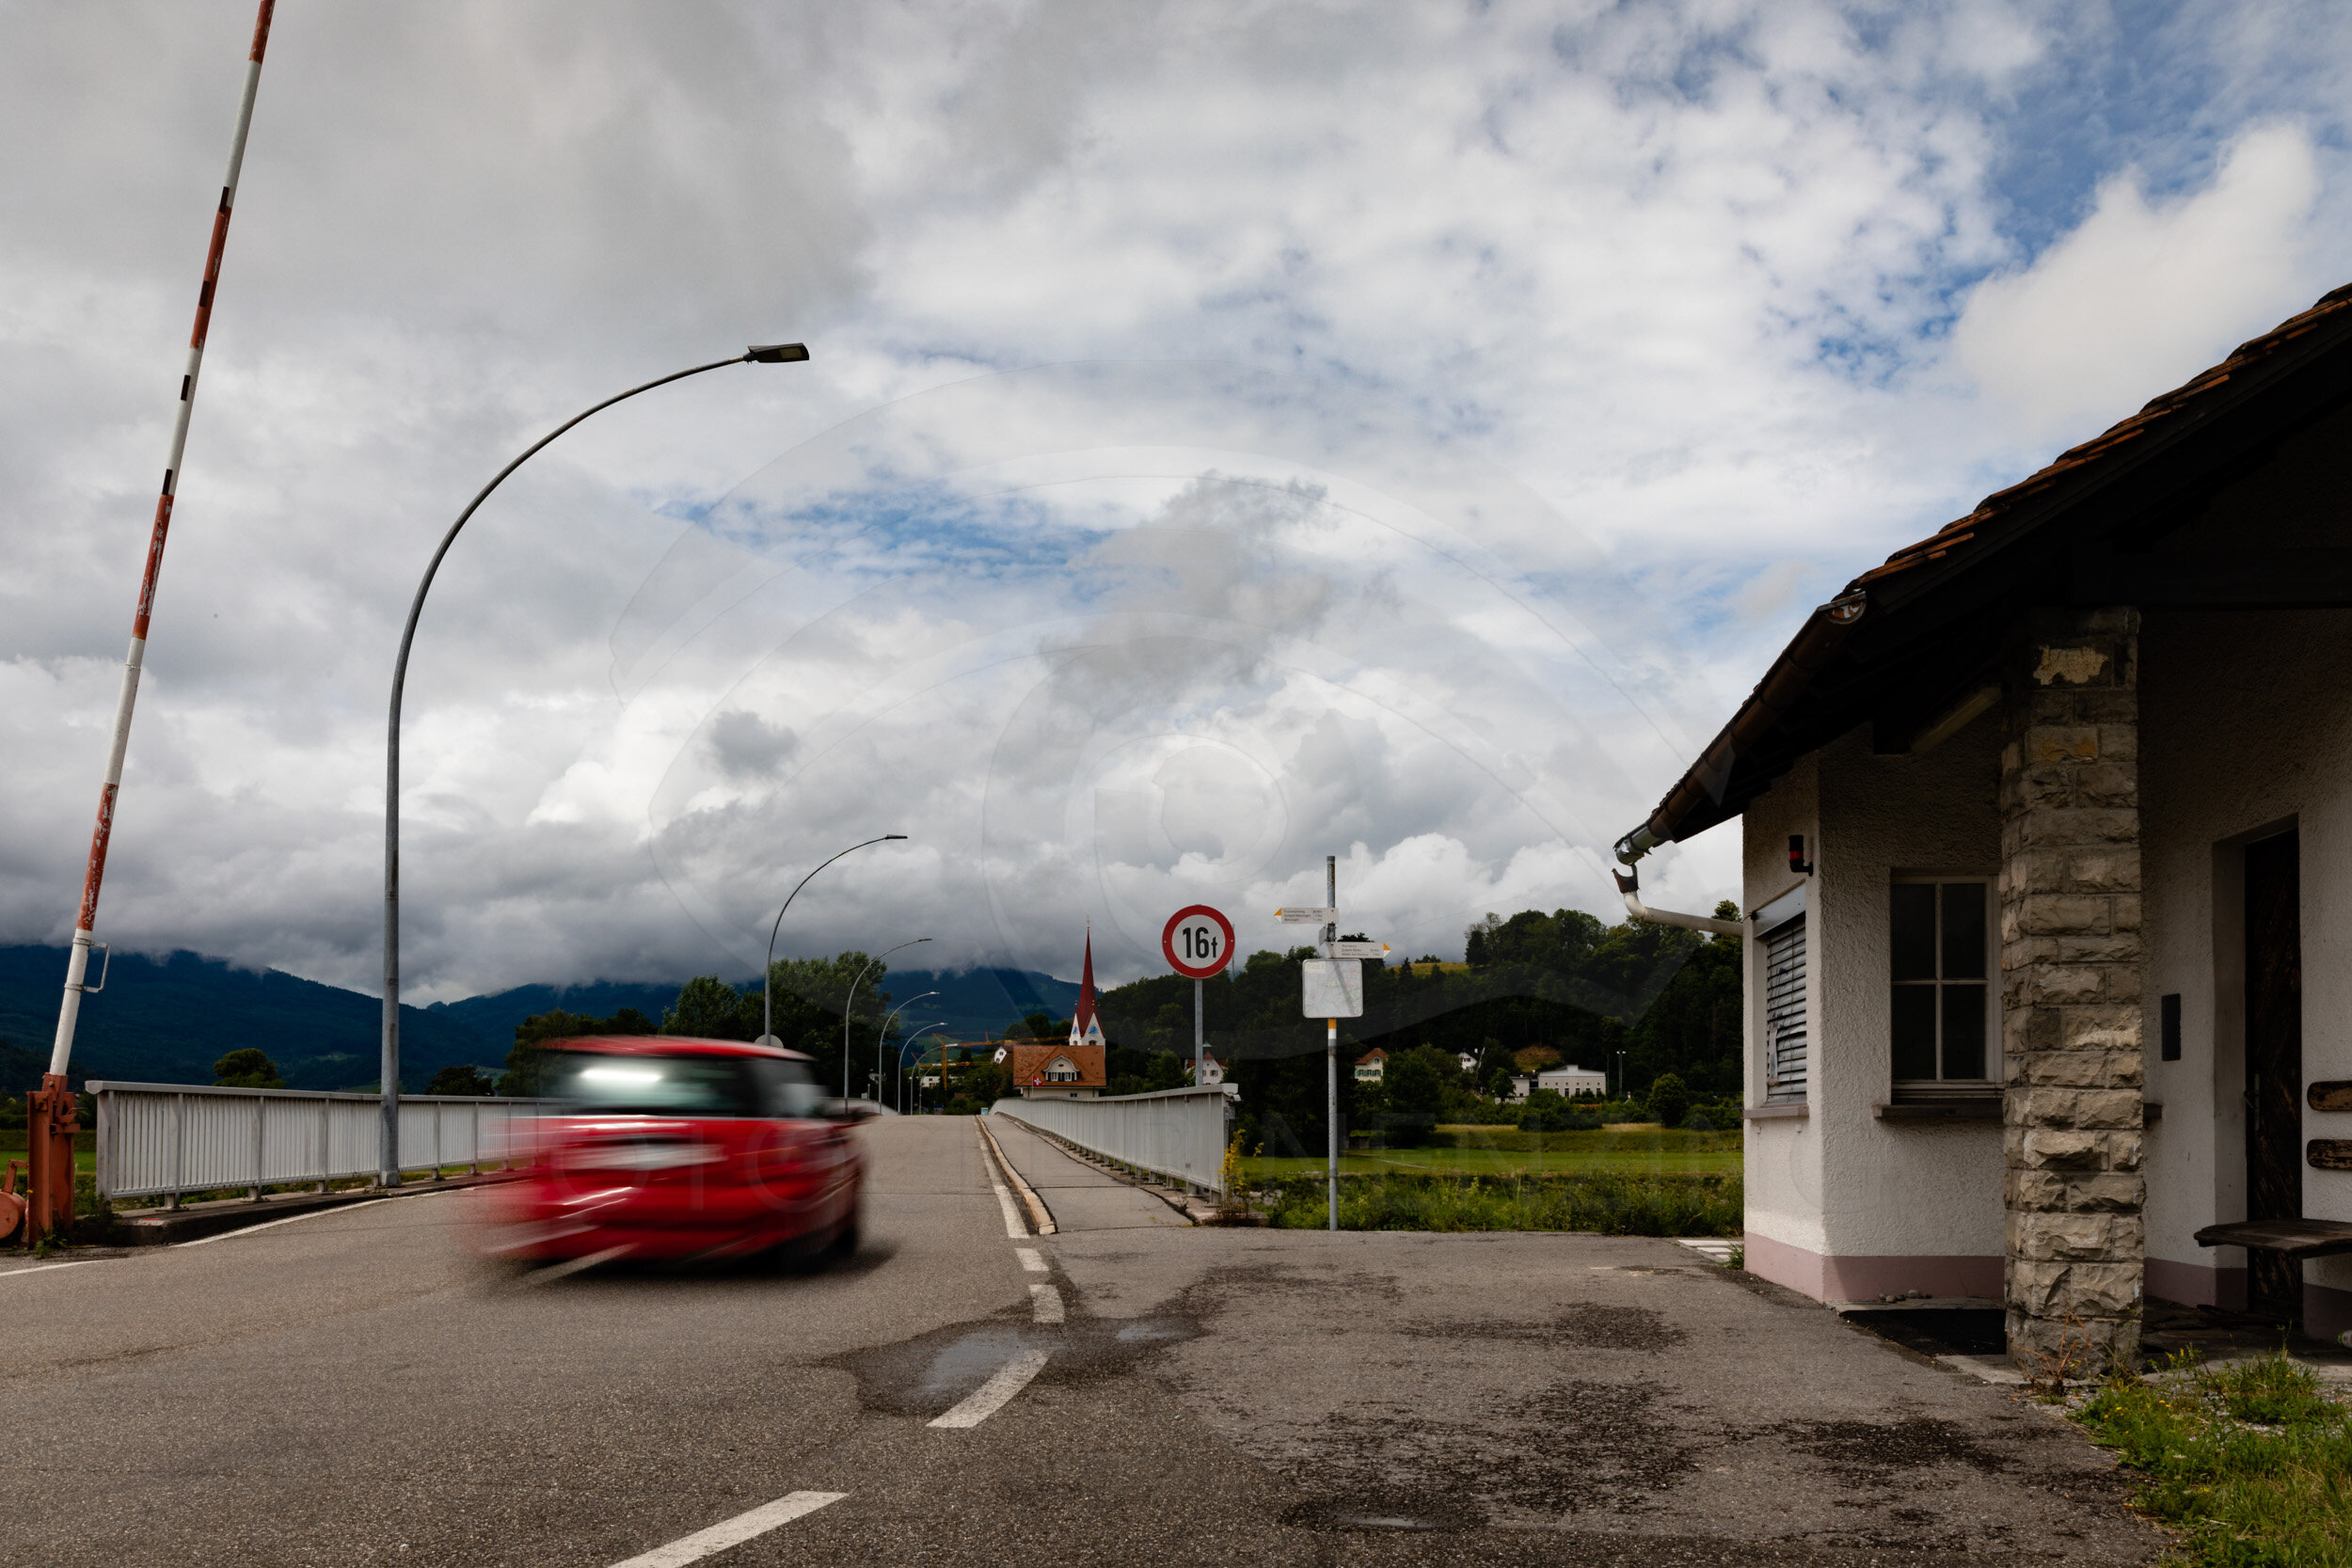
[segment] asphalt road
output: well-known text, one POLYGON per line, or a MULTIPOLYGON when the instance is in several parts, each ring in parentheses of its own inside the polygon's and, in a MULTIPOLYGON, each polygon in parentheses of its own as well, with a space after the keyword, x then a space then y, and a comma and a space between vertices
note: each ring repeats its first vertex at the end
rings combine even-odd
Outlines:
POLYGON ((1068 1226, 1052 1237, 1015 1236, 971 1120, 928 1117, 871 1124, 867 1243, 853 1263, 814 1275, 590 1270, 549 1279, 476 1261, 464 1246, 469 1195, 408 1196, 201 1243, 40 1272, 0 1264, 10 1357, 0 1401, 10 1459, 0 1562, 58 1564, 611 1564, 960 1563, 2119 1563, 2149 1560, 2161 1543, 2122 1510, 2114 1471, 2064 1423, 1659 1241, 1566 1236, 1334 1235, 1178 1227, 1163 1205, 1015 1132, 1006 1151, 1068 1226))

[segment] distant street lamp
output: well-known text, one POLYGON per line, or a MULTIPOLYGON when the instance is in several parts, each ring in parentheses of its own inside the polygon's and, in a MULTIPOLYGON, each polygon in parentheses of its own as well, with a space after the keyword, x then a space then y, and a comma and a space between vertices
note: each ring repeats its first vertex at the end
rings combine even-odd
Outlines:
MULTIPOLYGON (((907 1108, 907 1083, 905 1068, 906 1047, 913 1045, 922 1035, 945 1025, 944 1020, 924 1026, 909 1037, 902 1046, 898 1056, 901 1109, 903 1115, 907 1108)), ((919 1108, 919 1090, 914 1097, 915 1108, 919 1108)), ((919 1074, 919 1055, 917 1065, 919 1074)))
POLYGON ((852 983, 844 1007, 844 1065, 843 1098, 846 1101, 850 1097, 850 1028, 855 990, 865 975, 890 955, 906 947, 930 942, 931 938, 927 937, 914 940, 885 951, 869 961, 852 983))
POLYGON ((898 1016, 914 1002, 938 995, 936 990, 918 994, 895 1007, 885 1019, 882 1029, 878 1031, 875 1099, 879 1104, 881 1085, 884 1074, 883 1054, 890 1025, 898 1016))
POLYGON ((444 557, 477 509, 510 474, 555 439, 597 412, 641 393, 670 383, 734 364, 802 362, 810 358, 804 344, 752 345, 741 355, 692 367, 643 384, 595 404, 554 429, 516 457, 475 495, 445 534, 430 561, 413 598, 400 641, 391 686, 388 722, 385 857, 384 970, 381 1052, 381 1117, 379 1184, 386 1187, 399 1185, 399 825, 401 719, 405 674, 412 644, 425 597, 444 557))
POLYGON ((890 833, 851 846, 821 863, 803 879, 787 899, 771 927, 766 964, 763 970, 763 1043, 777 1044, 772 1030, 772 991, 771 977, 774 945, 781 922, 799 892, 821 870, 851 852, 882 842, 903 840, 908 835, 890 833))

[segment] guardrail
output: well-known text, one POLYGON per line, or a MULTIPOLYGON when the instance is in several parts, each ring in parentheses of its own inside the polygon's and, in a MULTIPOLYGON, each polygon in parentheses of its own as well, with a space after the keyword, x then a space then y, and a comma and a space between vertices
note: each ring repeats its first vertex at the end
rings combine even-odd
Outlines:
POLYGON ((1210 1085, 1128 1096, 1089 1099, 1057 1097, 1003 1099, 994 1103, 993 1114, 1007 1117, 1111 1160, 1222 1195, 1221 1166, 1228 1142, 1232 1101, 1224 1086, 1210 1085))
MULTIPOLYGON (((377 1174, 381 1123, 380 1095, 119 1082, 90 1082, 85 1088, 97 1099, 96 1185, 109 1199, 233 1189, 305 1183, 377 1174)), ((400 1144, 405 1168, 423 1170, 508 1159, 508 1124, 557 1112, 561 1102, 548 1100, 403 1095, 400 1112, 400 1144)))

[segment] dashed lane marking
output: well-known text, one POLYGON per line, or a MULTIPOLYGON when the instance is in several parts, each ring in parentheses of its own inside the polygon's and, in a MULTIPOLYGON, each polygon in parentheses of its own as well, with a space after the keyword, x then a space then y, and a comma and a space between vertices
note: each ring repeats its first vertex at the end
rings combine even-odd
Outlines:
POLYGON ((644 1554, 616 1564, 612 1568, 679 1568, 751 1539, 843 1499, 849 1494, 814 1491, 798 1491, 644 1554))
POLYGON ((1049 1272, 1048 1266, 1038 1250, 1027 1247, 1015 1247, 1014 1252, 1026 1272, 1043 1274, 1049 1272))
POLYGON ((1058 1291, 1053 1285, 1046 1283, 1032 1283, 1029 1288, 1033 1302, 1033 1321, 1041 1323, 1058 1324, 1065 1321, 1064 1304, 1058 1291))
POLYGON ((1031 1348, 1017 1354, 969 1397, 929 1424, 933 1428, 968 1429, 978 1425, 1008 1402, 1040 1372, 1050 1358, 1050 1351, 1031 1348))

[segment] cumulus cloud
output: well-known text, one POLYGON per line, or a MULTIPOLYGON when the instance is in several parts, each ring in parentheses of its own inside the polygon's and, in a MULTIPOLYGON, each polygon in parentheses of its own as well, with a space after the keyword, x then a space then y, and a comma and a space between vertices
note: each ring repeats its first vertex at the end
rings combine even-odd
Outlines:
MULTIPOLYGON (((2345 234, 2339 8, 2171 16, 2152 33, 1977 0, 1863 16, 1831 4, 1133 6, 422 0, 406 6, 281 8, 229 252, 113 851, 101 935, 368 986, 374 968, 385 691, 400 620, 432 543, 484 479, 557 420, 624 386, 755 341, 809 340, 810 364, 717 371, 598 415, 509 480, 451 553, 421 627, 405 729, 408 974, 427 999, 532 980, 667 975, 743 964, 789 883, 834 848, 883 830, 916 836, 840 863, 795 907, 792 951, 936 935, 943 957, 1064 969, 1089 917, 1118 974, 1146 967, 1169 900, 1222 900, 1252 926, 1343 853, 1343 890, 1396 945, 1449 951, 1486 909, 1611 905, 1604 847, 1665 788, 1807 603, 2089 421, 2103 423, 2337 279, 2312 272, 2345 234), (2110 58, 2137 48, 2165 106, 2108 86, 2110 58)), ((70 926, 130 606, 252 12, 250 0, 0 8, 0 941, 60 941, 70 926)), ((1652 863, 1661 902, 1704 908, 1737 878, 1727 830, 1652 863)))
POLYGON ((2121 170, 2099 188, 2093 208, 2078 226, 2024 267, 1992 277, 1977 289, 1952 330, 1957 357, 1998 412, 2014 418, 2026 436, 2080 439, 2216 361, 2229 347, 2308 304, 2312 290, 2309 221, 2321 188, 2317 158, 2307 132, 2295 124, 2249 129, 2228 147, 2209 185, 2165 200, 2151 200, 2137 170, 2121 170))

